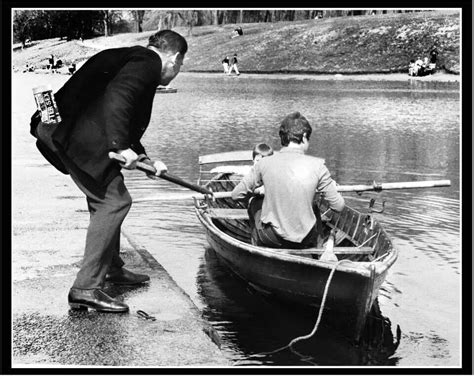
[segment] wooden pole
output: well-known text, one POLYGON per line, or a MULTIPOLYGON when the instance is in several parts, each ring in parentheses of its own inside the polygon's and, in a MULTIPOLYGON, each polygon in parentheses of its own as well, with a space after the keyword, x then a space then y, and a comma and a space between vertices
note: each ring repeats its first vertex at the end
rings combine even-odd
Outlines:
MULTIPOLYGON (((154 167, 141 162, 137 162, 137 169, 146 173, 149 175, 153 175, 174 183, 197 192, 204 194, 211 195, 212 191, 193 183, 190 183, 180 178, 175 176, 168 173, 163 173, 160 175, 156 175, 156 170, 154 167)), ((119 154, 113 152, 109 152, 109 158, 117 161, 122 163, 126 162, 125 158, 119 154)))

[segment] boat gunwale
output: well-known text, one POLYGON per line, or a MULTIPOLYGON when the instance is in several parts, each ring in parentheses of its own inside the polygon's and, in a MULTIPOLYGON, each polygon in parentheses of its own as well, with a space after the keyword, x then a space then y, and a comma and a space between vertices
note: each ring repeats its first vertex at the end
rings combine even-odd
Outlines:
MULTIPOLYGON (((206 229, 227 243, 235 247, 246 250, 246 252, 284 261, 312 266, 329 270, 333 269, 336 262, 326 262, 307 257, 292 255, 281 252, 277 249, 255 246, 239 240, 227 234, 218 228, 213 222, 211 217, 206 213, 205 209, 200 209, 195 199, 195 208, 197 216, 206 229)), ((398 257, 398 253, 392 243, 389 251, 389 255, 384 261, 370 262, 346 262, 340 263, 335 270, 370 277, 371 266, 375 266, 375 271, 377 276, 384 274, 391 267, 398 257)), ((292 249, 281 249, 286 251, 292 249)), ((381 230, 386 234, 385 230, 381 230)))

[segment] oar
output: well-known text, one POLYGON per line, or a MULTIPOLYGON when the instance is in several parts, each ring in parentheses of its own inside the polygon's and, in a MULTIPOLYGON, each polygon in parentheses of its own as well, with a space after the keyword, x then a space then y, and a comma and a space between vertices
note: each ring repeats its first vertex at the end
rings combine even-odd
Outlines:
MULTIPOLYGON (((450 180, 435 180, 433 181, 400 182, 385 183, 368 185, 337 185, 338 192, 358 192, 377 191, 386 190, 409 189, 423 188, 442 187, 446 187, 451 185, 450 180)), ((205 197, 201 195, 192 193, 183 193, 177 194, 162 194, 158 196, 135 199, 134 202, 160 201, 189 200, 195 199, 200 200, 204 199, 205 197)), ((213 195, 215 199, 224 198, 231 198, 231 192, 214 192, 213 195)))
POLYGON ((442 187, 446 187, 451 185, 450 180, 434 180, 432 181, 426 181, 404 182, 380 183, 373 182, 373 184, 367 185, 338 185, 337 188, 338 192, 357 192, 372 191, 393 190, 406 189, 423 188, 442 187))
MULTIPOLYGON (((146 164, 142 162, 137 162, 137 169, 142 171, 150 175, 154 175, 161 178, 174 183, 205 195, 213 195, 212 191, 209 190, 196 184, 191 183, 184 180, 168 173, 163 173, 160 175, 156 175, 156 169, 152 166, 146 164)), ((109 158, 117 161, 122 163, 126 163, 126 159, 121 155, 113 152, 109 152, 109 158)))

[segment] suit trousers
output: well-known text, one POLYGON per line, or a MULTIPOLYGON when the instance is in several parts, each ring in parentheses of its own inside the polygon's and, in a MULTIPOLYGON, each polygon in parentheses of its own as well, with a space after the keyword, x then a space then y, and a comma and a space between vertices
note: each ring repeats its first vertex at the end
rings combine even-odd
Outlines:
POLYGON ((71 177, 79 188, 86 196, 90 216, 90 220, 87 232, 85 249, 83 261, 80 269, 76 277, 73 287, 83 289, 103 288, 106 274, 120 269, 124 264, 123 260, 119 257, 121 226, 123 221, 128 213, 132 203, 131 197, 125 185, 123 175, 121 174, 115 177, 107 186, 104 194, 98 194, 91 191, 90 186, 86 186, 84 182, 84 178, 71 170, 69 170, 71 177))

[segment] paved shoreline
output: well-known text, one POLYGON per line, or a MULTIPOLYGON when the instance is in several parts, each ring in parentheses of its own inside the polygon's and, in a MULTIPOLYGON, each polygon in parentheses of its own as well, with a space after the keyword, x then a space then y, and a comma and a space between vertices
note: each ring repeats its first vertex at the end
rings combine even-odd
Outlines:
MULTIPOLYGON (((151 280, 148 284, 138 287, 108 286, 105 290, 113 296, 121 296, 130 308, 130 313, 114 314, 73 311, 68 308, 67 295, 82 260, 89 215, 85 198, 70 178, 54 169, 37 151, 34 138, 29 134, 29 118, 35 109, 31 89, 43 79, 23 75, 13 77, 12 122, 12 314, 12 367, 17 368, 89 366, 98 367, 225 367, 233 364, 219 348, 219 338, 210 325, 201 318, 201 313, 191 300, 147 250, 132 240, 133 236, 121 234, 121 255, 129 269, 150 275, 151 280), (156 321, 147 320, 137 316, 138 309, 156 317, 156 321)), ((55 89, 66 77, 49 76, 55 89)))

